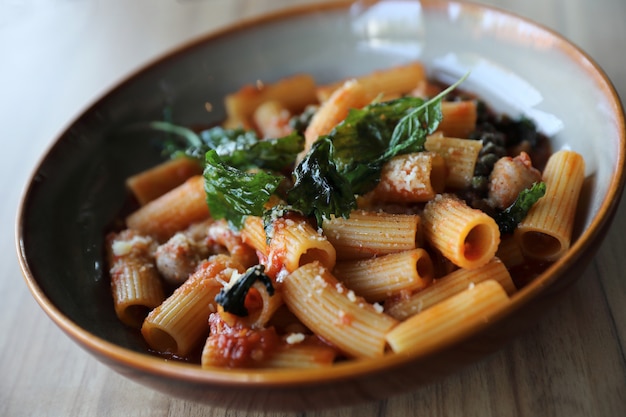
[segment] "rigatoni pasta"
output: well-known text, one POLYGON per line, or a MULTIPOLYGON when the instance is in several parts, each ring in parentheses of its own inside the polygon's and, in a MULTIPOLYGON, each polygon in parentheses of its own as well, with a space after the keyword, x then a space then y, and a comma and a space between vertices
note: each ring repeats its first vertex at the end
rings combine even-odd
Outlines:
POLYGON ((425 240, 433 247, 438 250, 448 259, 459 267, 470 269, 477 268, 485 264, 495 256, 500 240, 500 231, 494 219, 480 210, 470 207, 457 197, 450 194, 439 195, 425 205, 423 215, 423 223, 425 240))
POLYGON ((324 339, 329 341, 350 357, 364 358, 379 357, 385 353, 385 334, 396 325, 397 321, 360 297, 342 284, 325 268, 316 261, 302 266, 286 276, 283 282, 283 297, 286 304, 307 327, 324 339))
POLYGON ((286 77, 273 83, 264 83, 260 81, 253 85, 246 85, 236 92, 227 95, 224 100, 224 105, 227 115, 227 119, 224 124, 231 127, 251 126, 253 122, 252 120, 255 111, 259 106, 268 101, 278 101, 283 107, 292 112, 302 111, 305 106, 315 100, 315 80, 308 74, 297 74, 290 77, 286 77))
POLYGON ((350 109, 359 108, 363 107, 373 100, 375 96, 357 80, 348 80, 340 87, 333 92, 328 99, 321 104, 319 109, 314 115, 304 133, 305 141, 305 146, 303 151, 301 157, 310 150, 313 143, 317 140, 319 136, 328 134, 336 125, 346 118, 350 109))
POLYGON ((162 303, 164 299, 164 291, 162 283, 151 255, 155 242, 149 237, 141 235, 133 230, 128 229, 117 233, 112 233, 107 236, 106 243, 106 249, 111 280, 111 287, 115 312, 119 319, 125 324, 132 327, 139 328, 148 312, 162 303))
POLYGON ((265 260, 265 264, 272 274, 277 273, 279 269, 284 267, 288 272, 292 272, 300 266, 313 261, 318 261, 327 267, 332 268, 336 261, 336 249, 327 238, 316 230, 304 219, 296 217, 292 218, 282 218, 273 222, 272 227, 273 237, 269 240, 261 218, 250 216, 246 221, 246 227, 242 233, 242 238, 245 242, 254 247, 261 258, 265 260))
POLYGON ((475 130, 477 117, 477 103, 473 100, 465 100, 463 101, 452 101, 442 103, 441 109, 443 114, 442 122, 437 129, 446 137, 459 138, 467 138, 475 130))
MULTIPOLYGON (((417 88, 421 83, 426 81, 426 72, 424 66, 419 62, 410 62, 410 63, 376 71, 355 78, 371 96, 376 96, 380 94, 387 96, 398 96, 404 94, 417 88)), ((320 102, 326 102, 335 90, 341 87, 346 80, 342 80, 337 82, 320 86, 316 90, 317 97, 320 102)))
POLYGON ((485 280, 493 280, 499 283, 509 296, 513 295, 517 289, 504 263, 494 257, 490 262, 476 269, 458 269, 436 280, 430 285, 425 288, 415 291, 408 296, 389 297, 385 305, 385 311, 393 317, 399 320, 404 320, 411 316, 418 314, 452 296, 485 280))
POLYGON ((411 214, 396 214, 379 211, 357 210, 351 213, 349 218, 334 218, 323 222, 322 227, 324 234, 335 248, 337 253, 337 259, 361 259, 414 249, 421 246, 422 237, 421 220, 420 216, 411 214))
POLYGON ((490 317, 499 309, 507 305, 509 298, 501 286, 493 280, 487 280, 465 290, 439 303, 431 308, 404 321, 388 333, 386 338, 393 352, 398 353, 409 351, 416 348, 427 349, 445 341, 453 332, 477 326, 484 325, 489 322, 490 317))
POLYGON ((549 159, 543 174, 543 179, 546 184, 546 195, 531 209, 526 217, 519 225, 515 232, 515 236, 523 251, 528 256, 538 259, 553 261, 561 257, 570 246, 578 198, 584 181, 584 161, 581 155, 572 151, 562 150, 553 154, 549 159))
POLYGON ((198 162, 190 158, 175 158, 167 161, 157 166, 139 173, 128 178, 126 184, 137 200, 140 205, 144 205, 157 198, 180 185, 192 176, 196 176, 202 174, 202 167, 198 162))
POLYGON ((434 268, 428 252, 421 248, 414 249, 366 259, 338 262, 333 270, 333 274, 350 289, 370 302, 380 302, 404 291, 413 292, 429 286, 434 278, 434 268))
POLYGON ((444 136, 439 134, 428 136, 425 143, 425 149, 438 154, 444 159, 447 170, 446 183, 446 187, 454 189, 466 189, 470 186, 474 173, 478 156, 483 146, 481 141, 475 141, 444 136))
POLYGON ((436 195, 444 191, 448 175, 447 165, 443 157, 435 152, 420 152, 401 155, 392 159, 383 166, 379 183, 370 194, 364 197, 379 202, 409 202, 413 203, 426 202, 433 199, 436 195))
MULTIPOLYGON (((290 344, 289 342, 282 344, 266 362, 264 365, 269 368, 317 368, 331 366, 334 362, 338 355, 336 350, 326 345, 319 343, 304 343, 297 341, 290 344)), ((297 336, 291 338, 297 339, 297 336)))
POLYGON ((209 217, 209 211, 206 202, 203 179, 202 175, 197 175, 190 178, 180 185, 146 204, 129 215, 125 220, 128 227, 141 233, 152 236, 160 242, 166 241, 178 231, 185 228, 194 223, 209 217))
POLYGON ((217 310, 217 305, 212 301, 222 288, 224 284, 228 284, 234 272, 243 272, 243 268, 239 265, 234 263, 225 255, 218 255, 201 264, 196 271, 161 304, 150 312, 143 323, 141 330, 142 334, 149 345, 155 350, 184 356, 190 352, 206 332, 206 324, 211 312, 217 310))
POLYGON ((526 269, 540 270, 565 254, 571 243, 577 202, 585 178, 582 155, 564 150, 553 153, 545 167, 534 165, 549 150, 548 141, 525 119, 515 120, 495 114, 475 95, 427 79, 423 64, 414 62, 319 85, 310 74, 298 74, 269 83, 260 80, 224 97, 225 121, 207 129, 187 129, 187 144, 168 143, 174 155, 186 155, 135 175, 125 182, 137 204, 130 213, 124 212, 105 241, 114 307, 120 321, 139 330, 153 352, 175 359, 193 360, 203 368, 318 368, 434 347, 489 321, 531 278, 522 275, 526 269))

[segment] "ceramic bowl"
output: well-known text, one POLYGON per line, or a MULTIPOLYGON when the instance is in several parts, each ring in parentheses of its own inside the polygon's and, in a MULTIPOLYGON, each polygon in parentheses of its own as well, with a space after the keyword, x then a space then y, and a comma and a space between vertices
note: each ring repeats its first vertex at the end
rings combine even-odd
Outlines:
POLYGON ((541 315, 585 269, 606 233, 624 185, 625 132, 623 110, 611 82, 589 56, 553 31, 504 11, 462 2, 397 0, 331 4, 294 9, 244 22, 184 45, 126 78, 73 121, 68 129, 58 137, 34 171, 23 196, 17 226, 18 253, 26 282, 40 306, 71 339, 116 371, 140 383, 169 394, 217 406, 244 409, 272 409, 299 410, 344 405, 387 397, 434 381, 494 351, 537 321, 541 315), (551 136, 554 149, 570 148, 585 155, 586 174, 571 251, 513 297, 509 305, 480 326, 458 329, 436 346, 373 360, 353 361, 322 370, 202 370, 198 366, 165 360, 148 354, 140 337, 120 324, 113 311, 103 256, 103 231, 124 205, 124 178, 161 161, 159 153, 145 141, 110 140, 110 132, 133 121, 161 119, 167 107, 177 123, 188 125, 212 123, 223 119, 222 96, 256 80, 270 81, 299 72, 310 72, 320 84, 415 60, 423 61, 431 77, 450 82, 471 71, 463 88, 478 94, 498 111, 531 117, 543 132, 551 136), (207 114, 206 103, 213 103, 213 111, 207 114))

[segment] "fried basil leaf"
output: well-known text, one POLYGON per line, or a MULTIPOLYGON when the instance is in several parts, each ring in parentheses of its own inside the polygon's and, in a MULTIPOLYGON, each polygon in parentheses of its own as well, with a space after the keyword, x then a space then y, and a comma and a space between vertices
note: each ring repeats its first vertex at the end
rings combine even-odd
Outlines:
POLYGON ((374 103, 357 110, 351 110, 345 120, 338 125, 326 136, 319 138, 295 171, 295 185, 288 193, 288 202, 307 215, 315 216, 319 225, 322 220, 335 216, 348 217, 351 210, 356 207, 356 195, 363 195, 375 187, 380 178, 380 173, 384 164, 397 155, 424 150, 424 145, 427 136, 436 130, 442 118, 441 99, 461 82, 463 77, 459 82, 451 86, 429 101, 414 97, 405 97, 381 103, 374 103))
POLYGON ((240 169, 259 168, 280 171, 293 165, 299 152, 304 149, 304 138, 299 134, 295 132, 284 137, 260 140, 254 131, 239 129, 225 129, 217 127, 199 133, 205 146, 197 151, 201 155, 213 148, 226 164, 240 169))
POLYGON ((545 195, 546 186, 544 182, 534 183, 530 188, 521 191, 515 201, 508 207, 494 216, 494 218, 499 227, 501 233, 504 234, 512 233, 520 222, 524 219, 531 208, 537 201, 545 195))
POLYGON ((280 183, 285 177, 261 171, 254 173, 249 173, 230 166, 222 161, 215 149, 206 152, 204 174, 208 206, 212 217, 217 219, 226 218, 231 225, 240 230, 247 215, 263 216, 265 205, 280 183))
POLYGON ((249 268, 244 274, 240 276, 231 284, 221 289, 215 299, 216 302, 223 307, 224 311, 242 317, 248 316, 248 311, 245 305, 245 299, 250 289, 257 280, 266 286, 267 291, 270 296, 274 296, 274 288, 271 279, 265 274, 263 265, 256 265, 249 268))
POLYGON ((287 202, 307 216, 315 216, 317 221, 320 226, 324 218, 328 218, 332 215, 347 217, 349 213, 356 205, 356 200, 349 181, 338 172, 333 160, 333 144, 329 138, 325 137, 315 142, 311 150, 295 169, 294 173, 295 179, 294 185, 287 193, 287 202))

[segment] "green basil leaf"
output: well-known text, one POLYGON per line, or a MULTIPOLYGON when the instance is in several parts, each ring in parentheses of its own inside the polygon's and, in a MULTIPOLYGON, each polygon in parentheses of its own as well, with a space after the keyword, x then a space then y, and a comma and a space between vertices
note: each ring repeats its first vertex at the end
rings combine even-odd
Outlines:
POLYGON ((245 172, 224 163, 215 150, 211 150, 206 153, 204 175, 208 206, 212 217, 217 219, 226 218, 233 227, 241 229, 247 215, 262 216, 264 211, 265 205, 284 177, 261 171, 253 174, 245 172))
POLYGON ((296 168, 294 172, 295 178, 294 186, 287 192, 287 202, 307 216, 314 216, 320 226, 324 219, 329 219, 331 215, 347 217, 356 204, 354 193, 349 183, 344 176, 339 173, 333 161, 333 145, 329 138, 325 137, 315 142, 311 150, 296 168))
POLYGON ((508 207, 502 211, 497 213, 494 217, 502 234, 512 233, 520 222, 524 219, 531 208, 537 201, 545 195, 546 187, 545 182, 539 182, 533 184, 529 189, 522 190, 514 202, 508 207))

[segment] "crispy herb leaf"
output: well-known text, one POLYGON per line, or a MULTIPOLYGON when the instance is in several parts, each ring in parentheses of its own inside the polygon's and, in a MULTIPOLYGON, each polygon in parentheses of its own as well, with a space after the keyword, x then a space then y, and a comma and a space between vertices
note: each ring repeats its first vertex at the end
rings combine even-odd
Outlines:
POLYGON ((296 132, 281 138, 276 138, 260 140, 254 131, 239 129, 224 129, 220 127, 216 127, 199 133, 204 146, 196 151, 203 156, 209 149, 215 149, 218 155, 222 157, 223 162, 231 166, 241 169, 246 169, 255 167, 279 171, 293 165, 299 152, 304 149, 304 138, 296 132))
POLYGON ((371 104, 361 109, 351 109, 346 119, 334 128, 329 135, 336 149, 334 157, 339 170, 344 171, 350 171, 351 166, 357 165, 365 161, 371 161, 379 159, 387 150, 395 128, 401 119, 415 107, 423 104, 423 99, 414 97, 405 97, 390 101, 371 104))
MULTIPOLYGON (((422 98, 410 97, 406 97, 386 102, 370 104, 362 109, 352 109, 345 120, 336 127, 328 136, 332 142, 334 151, 332 157, 338 171, 351 185, 355 193, 364 194, 375 186, 383 164, 394 155, 390 145, 398 124, 417 106, 422 106, 424 102, 422 98)), ((418 151, 423 150, 423 142, 417 145, 411 150, 418 151)))
MULTIPOLYGON (((248 167, 256 166, 260 168, 265 169, 280 171, 291 167, 295 164, 297 156, 304 148, 304 137, 295 132, 285 137, 262 140, 258 142, 248 150, 240 152, 237 156, 241 159, 247 159, 248 167)), ((243 162, 233 160, 232 164, 239 164, 243 165, 243 162)))
POLYGON ((245 299, 251 287, 257 280, 264 284, 270 296, 274 295, 274 290, 271 279, 265 274, 263 265, 256 265, 251 267, 231 285, 222 288, 215 298, 216 302, 223 307, 224 311, 242 317, 248 316, 248 311, 245 305, 245 299))
MULTIPOLYGON (((414 97, 405 97, 381 103, 373 103, 362 109, 351 110, 345 120, 333 129, 329 135, 319 138, 294 171, 294 186, 287 191, 286 198, 291 208, 308 216, 314 216, 319 224, 325 219, 335 216, 347 217, 356 206, 356 195, 364 194, 374 188, 379 179, 382 166, 396 155, 423 150, 426 137, 436 130, 441 120, 441 99, 463 81, 464 77, 429 101, 414 97)), ((300 135, 296 133, 273 143, 269 140, 267 149, 248 132, 240 130, 228 131, 218 127, 200 134, 203 144, 201 150, 206 151, 206 167, 205 171, 207 198, 212 215, 226 218, 233 226, 240 228, 246 215, 262 215, 262 208, 283 178, 261 171, 256 174, 245 174, 239 170, 254 167, 280 169, 294 159, 301 148, 300 135), (282 160, 274 152, 279 149, 287 149, 288 159, 282 160)))
POLYGON ((546 186, 544 182, 533 183, 532 187, 521 191, 517 198, 512 205, 495 215, 494 218, 496 221, 502 234, 512 233, 520 222, 524 219, 532 206, 541 198, 545 195, 546 186))
POLYGON ((314 143, 311 150, 296 168, 294 172, 295 180, 294 186, 290 189, 287 195, 287 202, 307 216, 315 216, 319 225, 324 218, 329 218, 331 214, 347 217, 352 208, 356 207, 356 200, 349 181, 338 172, 333 160, 333 145, 329 137, 324 137, 314 143))
POLYGON ((427 136, 435 132, 439 125, 443 116, 441 110, 441 100, 455 85, 445 90, 434 98, 417 106, 409 113, 401 119, 394 129, 388 148, 383 157, 386 161, 397 155, 406 153, 424 151, 424 145, 427 136))
POLYGON ((259 141, 255 132, 250 130, 245 130, 240 128, 232 129, 225 129, 218 126, 204 130, 197 134, 202 144, 195 149, 191 147, 186 152, 196 154, 200 157, 204 157, 207 151, 212 149, 216 151, 219 156, 223 157, 235 152, 249 148, 259 141))
POLYGON ((283 176, 261 171, 254 174, 247 173, 224 163, 215 150, 211 150, 206 153, 204 174, 205 182, 205 189, 207 196, 207 201, 212 217, 217 219, 226 218, 233 227, 241 229, 246 215, 262 216, 264 210, 264 206, 284 178, 283 176))
POLYGON ((184 155, 203 161, 206 153, 210 150, 215 150, 226 164, 240 169, 259 168, 279 171, 294 165, 297 156, 304 148, 304 137, 296 132, 281 138, 259 139, 254 131, 241 129, 225 129, 219 126, 204 130, 198 133, 188 128, 167 122, 156 121, 131 126, 130 128, 139 130, 143 129, 161 132, 168 135, 164 148, 164 153, 172 157, 184 155))
POLYGON ((288 193, 288 202, 307 215, 314 215, 319 224, 323 219, 335 216, 348 217, 351 210, 356 207, 356 195, 366 193, 374 188, 378 182, 383 165, 397 155, 424 150, 424 144, 427 136, 436 130, 442 118, 441 109, 441 99, 466 78, 464 77, 429 101, 414 97, 405 97, 381 103, 373 103, 360 110, 351 110, 345 120, 335 127, 328 135, 317 140, 307 155, 295 170, 295 185, 288 193))

